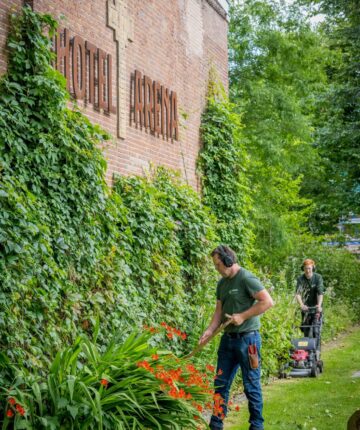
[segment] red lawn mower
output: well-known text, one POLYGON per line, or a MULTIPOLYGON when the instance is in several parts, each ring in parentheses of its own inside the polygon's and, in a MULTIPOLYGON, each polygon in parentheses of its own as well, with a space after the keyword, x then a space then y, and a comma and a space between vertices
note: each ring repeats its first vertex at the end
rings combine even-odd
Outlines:
POLYGON ((292 346, 290 353, 290 360, 282 369, 279 376, 283 378, 288 376, 293 377, 316 377, 323 372, 323 362, 321 359, 321 342, 322 318, 322 314, 318 311, 316 307, 309 307, 307 311, 303 312, 302 323, 300 327, 301 331, 304 333, 304 337, 291 340, 292 346))

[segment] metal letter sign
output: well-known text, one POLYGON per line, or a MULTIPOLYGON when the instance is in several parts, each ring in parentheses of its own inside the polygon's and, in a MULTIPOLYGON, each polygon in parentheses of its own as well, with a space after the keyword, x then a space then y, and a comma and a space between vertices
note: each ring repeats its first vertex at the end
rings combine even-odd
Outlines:
POLYGON ((161 134, 165 139, 178 140, 178 129, 177 96, 176 92, 170 90, 161 85, 157 81, 153 81, 147 76, 142 76, 141 72, 136 70, 134 76, 134 91, 133 114, 134 121, 136 126, 141 128, 143 127, 149 131, 153 135, 158 136, 161 134))
POLYGON ((57 34, 55 46, 57 56, 56 67, 66 78, 68 91, 72 93, 75 98, 79 100, 84 100, 88 103, 92 104, 96 109, 101 110, 105 113, 116 113, 116 108, 112 103, 112 59, 110 55, 94 46, 77 35, 72 38, 69 29, 64 29, 57 34))
MULTIPOLYGON (((95 109, 108 114, 117 112, 117 136, 125 140, 128 120, 126 65, 126 49, 129 43, 133 41, 134 24, 124 0, 107 0, 107 10, 108 26, 114 30, 114 39, 117 45, 117 86, 117 106, 113 105, 112 57, 104 51, 85 40, 78 35, 72 36, 68 29, 64 29, 56 35, 55 46, 57 56, 56 67, 66 78, 68 91, 77 99, 93 105, 95 109)), ((131 109, 136 127, 145 128, 148 132, 157 137, 161 135, 165 139, 178 140, 178 129, 177 94, 147 76, 136 70, 133 81, 134 89, 131 109)))

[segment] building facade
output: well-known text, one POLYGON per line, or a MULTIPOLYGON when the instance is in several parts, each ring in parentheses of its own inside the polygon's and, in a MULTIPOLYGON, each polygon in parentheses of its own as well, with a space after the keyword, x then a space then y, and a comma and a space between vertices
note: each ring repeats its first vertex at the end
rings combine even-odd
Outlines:
MULTIPOLYGON (((196 173, 196 161, 200 146, 200 123, 205 104, 210 69, 215 69, 220 81, 227 87, 227 0, 34 0, 26 2, 36 11, 51 14, 59 23, 58 35, 54 43, 54 48, 57 52, 57 69, 66 76, 68 88, 79 107, 91 121, 100 125, 114 137, 103 148, 108 165, 107 178, 110 183, 113 173, 128 174, 141 174, 151 165, 163 165, 179 171, 190 185, 199 191, 199 183, 196 173)), ((7 63, 6 40, 9 29, 9 14, 23 6, 23 0, 2 0, 0 4, 0 74, 5 72, 7 63)))

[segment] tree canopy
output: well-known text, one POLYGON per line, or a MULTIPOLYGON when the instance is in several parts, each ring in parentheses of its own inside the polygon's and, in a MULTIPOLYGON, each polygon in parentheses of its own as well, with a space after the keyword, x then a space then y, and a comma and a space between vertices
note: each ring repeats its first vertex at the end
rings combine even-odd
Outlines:
POLYGON ((359 63, 360 13, 355 1, 326 0, 322 1, 296 1, 291 4, 278 0, 245 0, 241 2, 235 1, 231 3, 229 37, 229 56, 230 98, 241 118, 243 129, 242 133, 249 158, 247 170, 254 208, 256 246, 262 258, 270 252, 286 255, 293 240, 305 231, 316 233, 334 233, 336 224, 340 217, 359 212, 360 185, 359 180, 359 107, 360 85, 359 63), (325 20, 315 26, 310 17, 321 12, 325 20))

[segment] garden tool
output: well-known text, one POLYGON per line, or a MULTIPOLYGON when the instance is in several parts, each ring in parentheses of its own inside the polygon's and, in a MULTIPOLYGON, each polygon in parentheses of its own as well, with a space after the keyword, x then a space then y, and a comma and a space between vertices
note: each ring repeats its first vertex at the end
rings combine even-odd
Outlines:
POLYGON ((205 342, 200 345, 197 345, 190 354, 187 355, 183 358, 187 359, 192 357, 204 348, 208 343, 228 326, 231 322, 231 320, 228 320, 220 325, 205 342))

